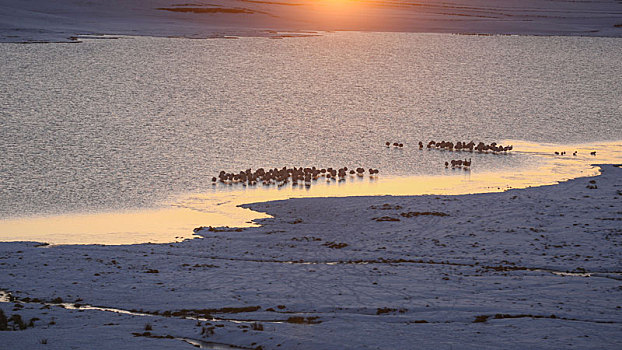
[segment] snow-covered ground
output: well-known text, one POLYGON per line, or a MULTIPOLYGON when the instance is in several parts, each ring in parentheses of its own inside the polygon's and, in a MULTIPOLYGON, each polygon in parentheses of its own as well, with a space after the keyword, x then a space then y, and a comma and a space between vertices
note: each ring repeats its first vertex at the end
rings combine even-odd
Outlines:
POLYGON ((262 227, 239 229, 204 229, 197 232, 204 237, 179 243, 120 246, 41 246, 36 243, 0 243, 0 301, 0 307, 8 318, 18 313, 26 323, 35 317, 34 326, 21 330, 0 332, 0 344, 6 349, 133 348, 192 348, 188 341, 205 348, 318 349, 482 349, 569 348, 592 349, 620 349, 622 340, 622 168, 603 164, 601 176, 579 178, 555 185, 493 193, 455 196, 388 196, 332 198, 305 198, 250 204, 250 208, 270 214, 273 218, 261 219, 262 227))
POLYGON ((560 0, 545 1, 539 0, 420 0, 416 1, 402 0, 371 1, 351 0, 289 0, 267 1, 245 0, 195 0, 188 2, 173 0, 96 0, 92 1, 74 0, 3 0, 0 4, 0 42, 24 42, 71 41, 73 37, 86 34, 177 36, 202 38, 229 36, 280 36, 276 31, 315 31, 338 30, 421 32, 556 35, 622 36, 622 2, 614 0, 588 1, 560 0))

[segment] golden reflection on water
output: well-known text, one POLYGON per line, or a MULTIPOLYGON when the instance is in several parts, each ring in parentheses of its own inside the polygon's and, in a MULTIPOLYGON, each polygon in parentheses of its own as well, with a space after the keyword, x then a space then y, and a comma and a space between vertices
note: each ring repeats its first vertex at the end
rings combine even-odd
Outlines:
POLYGON ((622 163, 622 142, 607 142, 571 145, 539 144, 513 140, 503 140, 501 144, 513 144, 516 152, 535 156, 544 161, 535 166, 510 172, 473 172, 456 169, 443 169, 438 176, 386 177, 381 176, 376 179, 354 177, 343 183, 319 181, 309 188, 286 186, 278 189, 274 187, 239 188, 230 190, 180 196, 161 208, 121 212, 109 212, 89 214, 76 214, 12 219, 0 221, 0 241, 37 241, 58 244, 105 244, 162 243, 177 241, 194 237, 193 228, 200 226, 224 226, 247 227, 255 225, 251 220, 268 217, 268 215, 237 207, 241 204, 300 197, 332 197, 386 195, 420 195, 425 194, 452 195, 503 191, 512 188, 522 188, 552 184, 577 177, 596 176, 600 170, 591 164, 622 163), (554 156, 555 151, 567 151, 565 156, 554 156), (591 151, 597 151, 597 156, 589 155, 591 151), (572 155, 574 151, 578 151, 577 156, 572 155))

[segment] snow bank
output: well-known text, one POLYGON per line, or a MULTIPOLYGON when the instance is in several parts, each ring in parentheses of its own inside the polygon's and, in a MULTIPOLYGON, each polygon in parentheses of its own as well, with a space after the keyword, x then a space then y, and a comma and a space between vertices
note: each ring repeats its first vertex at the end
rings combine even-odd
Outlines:
POLYGON ((208 349, 228 344, 244 348, 283 349, 312 349, 503 348, 512 349, 535 348, 619 348, 622 344, 621 278, 622 168, 603 164, 601 176, 575 179, 556 185, 494 193, 453 196, 402 196, 292 199, 247 205, 274 217, 261 220, 262 227, 239 229, 215 228, 197 232, 205 238, 170 244, 147 244, 128 246, 41 246, 35 243, 0 243, 0 288, 17 300, 0 304, 6 315, 20 314, 26 319, 37 317, 36 326, 20 331, 0 332, 0 340, 14 349, 29 349, 43 346, 132 348, 143 347, 188 348, 187 338, 208 349), (134 312, 123 313, 83 308, 85 304, 134 312))

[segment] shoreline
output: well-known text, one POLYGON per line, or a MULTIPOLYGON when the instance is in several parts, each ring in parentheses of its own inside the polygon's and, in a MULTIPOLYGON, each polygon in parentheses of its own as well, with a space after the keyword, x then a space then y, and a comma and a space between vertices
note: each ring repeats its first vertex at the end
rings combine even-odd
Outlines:
POLYGON ((113 32, 107 33, 73 33, 65 40, 37 40, 15 41, 4 41, 0 38, 0 44, 17 44, 21 45, 50 44, 79 44, 84 42, 84 40, 116 40, 126 38, 137 38, 141 37, 152 38, 180 39, 195 40, 212 40, 221 39, 230 40, 244 38, 265 38, 274 39, 303 38, 321 36, 332 33, 349 32, 372 33, 389 33, 410 34, 433 35, 480 36, 485 37, 489 36, 514 37, 563 37, 596 38, 618 39, 622 38, 622 33, 614 35, 592 35, 583 33, 523 33, 519 32, 513 33, 469 32, 420 31, 397 31, 369 30, 323 30, 319 29, 310 31, 304 30, 283 30, 279 31, 265 30, 259 30, 247 33, 215 31, 198 37, 194 36, 174 35, 157 35, 146 33, 142 34, 118 33, 113 32))
MULTIPOLYGON (((0 220, 0 241, 34 241, 52 244, 109 244, 170 243, 198 237, 192 231, 198 227, 229 227, 244 228, 257 226, 255 220, 266 218, 266 214, 249 209, 248 204, 307 197, 324 198, 375 196, 462 195, 502 192, 515 188, 524 188, 551 185, 582 177, 599 175, 599 169, 592 163, 614 163, 622 161, 622 149, 619 141, 564 145, 535 143, 516 140, 502 140, 503 144, 517 144, 519 155, 537 156, 537 166, 511 171, 488 172, 478 169, 469 170, 440 168, 438 175, 401 176, 381 176, 377 178, 359 178, 355 176, 344 182, 327 183, 320 181, 309 188, 302 186, 269 187, 263 186, 249 188, 216 184, 210 191, 176 196, 157 207, 123 211, 116 210, 91 213, 72 213, 53 215, 22 217, 0 220), (553 156, 553 150, 579 150, 579 156, 553 156), (592 150, 596 150, 598 155, 596 159, 588 154, 592 150)), ((468 152, 447 152, 448 157, 468 156, 468 152)), ((489 157, 506 157, 493 154, 489 157)), ((446 152, 435 150, 431 152, 446 152)))
POLYGON ((0 308, 7 315, 19 314, 26 320, 37 316, 34 327, 1 333, 4 343, 17 349, 34 347, 43 338, 51 345, 66 347, 78 344, 88 347, 101 342, 124 349, 139 346, 185 348, 183 338, 247 348, 370 348, 381 347, 404 348, 416 340, 424 348, 481 348, 481 343, 512 348, 617 348, 622 343, 619 328, 622 323, 622 291, 617 287, 622 276, 620 261, 622 206, 622 170, 619 165, 599 165, 603 172, 595 177, 574 179, 560 184, 484 194, 392 197, 299 198, 247 205, 273 217, 260 220, 261 227, 238 229, 218 228, 196 232, 205 238, 169 244, 143 244, 124 246, 62 246, 42 247, 26 242, 0 243, 0 262, 5 273, 0 276, 0 289, 16 298, 12 303, 0 302, 0 308), (103 311, 90 306, 130 311, 126 313, 103 311), (363 336, 373 330, 375 338, 363 336))
POLYGON ((3 40, 0 36, 0 44, 18 44, 22 45, 39 44, 79 44, 84 42, 84 40, 115 40, 125 38, 139 37, 177 39, 200 40, 209 40, 222 39, 229 40, 243 38, 265 38, 274 39, 303 38, 321 36, 331 33, 348 32, 373 33, 388 33, 434 35, 434 34, 464 36, 539 37, 568 37, 591 38, 601 38, 618 39, 622 38, 622 29, 620 34, 615 34, 597 35, 585 33, 572 33, 548 32, 537 33, 515 32, 466 32, 444 31, 405 31, 395 30, 391 31, 385 30, 351 30, 347 29, 339 30, 326 30, 318 29, 316 30, 281 30, 277 31, 267 30, 259 30, 242 33, 235 31, 215 31, 206 33, 200 36, 190 35, 177 35, 142 33, 108 32, 104 33, 71 33, 66 39, 52 40, 25 40, 21 41, 7 40, 3 40))

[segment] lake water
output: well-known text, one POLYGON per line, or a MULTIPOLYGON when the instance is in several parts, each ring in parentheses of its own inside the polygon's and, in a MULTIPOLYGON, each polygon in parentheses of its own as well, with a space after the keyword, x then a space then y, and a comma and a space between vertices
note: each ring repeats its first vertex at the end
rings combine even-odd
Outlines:
MULTIPOLYGON (((0 45, 0 219, 157 208, 180 196, 192 194, 219 196, 231 188, 211 185, 210 178, 222 170, 285 166, 352 167, 379 168, 383 178, 417 176, 466 176, 446 171, 444 161, 466 157, 438 151, 419 151, 416 142, 434 140, 516 141, 527 149, 542 143, 577 144, 612 141, 616 150, 622 137, 622 39, 610 38, 506 36, 471 36, 436 34, 339 32, 310 37, 281 39, 255 38, 196 40, 173 38, 125 37, 108 40, 86 40, 79 44, 0 45), (386 141, 405 143, 402 150, 383 147, 386 141)), ((509 172, 540 166, 547 161, 536 152, 523 152, 504 156, 469 154, 474 164, 468 175, 509 172)))

